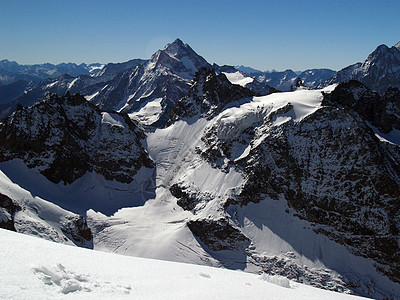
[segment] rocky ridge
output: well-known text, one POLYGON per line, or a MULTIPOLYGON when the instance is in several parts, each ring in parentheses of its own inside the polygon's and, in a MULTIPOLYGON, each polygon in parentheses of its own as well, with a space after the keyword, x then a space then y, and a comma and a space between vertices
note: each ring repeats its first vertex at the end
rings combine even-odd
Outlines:
POLYGON ((223 73, 217 75, 213 69, 201 68, 195 75, 191 86, 187 95, 178 101, 171 111, 168 120, 167 125, 171 124, 177 120, 191 118, 195 116, 210 119, 216 115, 229 103, 237 100, 254 96, 255 93, 241 86, 231 84, 223 73))
POLYGON ((324 84, 327 85, 335 83, 346 82, 350 80, 356 80, 363 83, 369 88, 377 92, 382 95, 390 87, 395 87, 400 88, 400 51, 398 47, 394 46, 389 48, 387 45, 379 45, 368 57, 363 63, 357 63, 347 67, 339 71, 329 80, 324 84))
POLYGON ((116 78, 95 96, 90 100, 95 104, 104 109, 113 109, 128 113, 145 125, 152 125, 158 127, 163 127, 167 119, 170 110, 178 100, 186 95, 195 73, 202 67, 212 67, 209 63, 191 49, 189 45, 185 44, 178 38, 173 43, 169 44, 162 50, 157 51, 147 62, 135 68, 127 71, 116 78))
MULTIPOLYGON (((300 117, 297 105, 289 102, 277 108, 252 104, 242 104, 243 109, 235 114, 235 108, 228 109, 213 118, 204 131, 202 138, 203 145, 196 148, 197 153, 214 167, 230 175, 233 169, 243 175, 243 183, 229 197, 219 200, 219 207, 225 211, 225 224, 231 224, 229 228, 209 219, 197 217, 196 228, 189 227, 212 251, 221 251, 220 242, 227 239, 217 238, 225 235, 232 239, 232 246, 248 239, 235 215, 238 208, 262 201, 280 201, 284 199, 295 217, 308 222, 313 230, 346 247, 353 254, 373 260, 375 268, 395 282, 400 282, 399 230, 400 212, 400 168, 398 162, 400 147, 384 140, 379 135, 397 128, 397 113, 395 109, 398 98, 398 90, 390 89, 383 98, 356 81, 339 85, 332 91, 321 93, 321 106, 300 117), (199 228, 212 228, 205 237, 199 228), (372 130, 371 125, 381 129, 376 133, 372 130), (243 112, 245 106, 249 107, 248 112, 243 112)), ((183 179, 172 185, 170 191, 177 199, 178 205, 200 217, 209 203, 214 203, 213 198, 192 183, 183 179)), ((199 95, 197 107, 209 103, 207 97, 199 95)), ((239 247, 234 249, 247 252, 250 257, 254 257, 249 244, 243 248, 239 247)), ((352 283, 343 277, 346 286, 351 289, 352 283)), ((292 93, 307 93, 312 91, 300 90, 292 93)), ((182 109, 192 115, 189 106, 182 109)), ((267 259, 266 264, 272 263, 267 259)))
POLYGON ((114 180, 130 183, 140 168, 153 168, 154 165, 141 143, 145 136, 144 132, 125 114, 102 111, 78 94, 60 97, 54 94, 48 94, 43 101, 27 108, 19 107, 16 112, 0 124, 1 155, 0 160, 4 161, 17 158, 23 160, 28 167, 37 169, 52 182, 69 184, 82 176, 87 172, 95 172, 101 174, 108 180, 114 180))

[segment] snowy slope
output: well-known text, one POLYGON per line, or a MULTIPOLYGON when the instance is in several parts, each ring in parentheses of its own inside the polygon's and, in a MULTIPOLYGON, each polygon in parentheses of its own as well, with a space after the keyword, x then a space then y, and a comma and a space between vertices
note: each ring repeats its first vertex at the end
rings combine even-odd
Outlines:
POLYGON ((299 284, 277 276, 258 275, 200 266, 129 257, 71 247, 49 242, 0 229, 0 251, 4 259, 0 260, 0 299, 74 299, 78 298, 93 299, 245 299, 265 299, 266 295, 271 299, 362 299, 359 297, 326 291, 299 284), (35 249, 35 251, 26 251, 26 249, 35 249))
POLYGON ((86 222, 82 216, 67 211, 52 203, 33 195, 29 192, 11 181, 4 173, 0 171, 0 203, 2 204, 0 208, 0 224, 2 228, 6 228, 22 233, 39 237, 56 242, 92 248, 93 247, 91 230, 88 228, 86 222), (9 224, 5 227, 4 224, 9 224))
MULTIPOLYGON (((248 128, 291 104, 293 108, 289 113, 274 120, 275 127, 292 120, 300 122, 317 111, 321 105, 322 97, 321 91, 300 90, 295 92, 275 94, 263 97, 255 97, 252 101, 228 108, 211 120, 189 118, 179 121, 164 129, 158 129, 148 134, 147 142, 150 156, 157 164, 156 187, 156 197, 141 207, 122 209, 109 219, 90 210, 88 214, 88 223, 94 233, 94 249, 145 257, 205 264, 257 272, 265 270, 272 274, 280 274, 301 282, 333 290, 349 292, 348 282, 358 285, 357 292, 365 295, 370 294, 378 297, 392 293, 399 295, 398 285, 376 271, 372 260, 354 255, 345 247, 316 232, 309 222, 296 218, 296 212, 283 200, 273 200, 267 197, 257 204, 236 205, 225 208, 230 199, 241 192, 246 176, 222 160, 220 168, 207 162, 201 152, 205 150, 204 137, 208 137, 208 132, 217 132, 219 139, 234 140, 248 128), (237 233, 226 245, 215 238, 223 228, 237 233), (210 236, 193 238, 193 225, 208 231, 210 236), (370 290, 370 281, 380 288, 370 290), (171 197, 171 191, 178 199, 171 197), (246 244, 246 237, 252 242, 246 244)), ((256 146, 263 141, 263 135, 248 146, 237 144, 232 152, 231 160, 245 159, 256 146)), ((329 92, 334 86, 323 91, 329 92)))

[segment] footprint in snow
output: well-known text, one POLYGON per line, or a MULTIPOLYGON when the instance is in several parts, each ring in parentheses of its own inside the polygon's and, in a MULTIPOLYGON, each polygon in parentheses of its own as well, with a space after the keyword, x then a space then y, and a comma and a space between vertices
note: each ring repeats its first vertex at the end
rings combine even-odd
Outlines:
POLYGON ((91 292, 92 290, 99 289, 106 293, 116 293, 130 294, 132 288, 129 286, 115 285, 110 282, 100 282, 91 280, 89 275, 82 274, 78 274, 70 270, 66 269, 63 265, 59 263, 55 268, 49 268, 45 266, 37 267, 32 269, 39 279, 45 284, 50 286, 59 287, 59 292, 65 294, 81 291, 86 292, 91 292))
POLYGON ((206 273, 201 272, 200 271, 199 276, 206 278, 211 278, 211 276, 210 275, 206 273))

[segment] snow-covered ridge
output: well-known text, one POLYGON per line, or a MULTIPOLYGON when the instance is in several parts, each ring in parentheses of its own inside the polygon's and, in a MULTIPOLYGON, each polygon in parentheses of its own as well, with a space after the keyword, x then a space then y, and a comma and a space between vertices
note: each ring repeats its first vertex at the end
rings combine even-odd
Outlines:
POLYGON ((252 125, 263 121, 270 114, 288 105, 292 107, 293 114, 289 117, 296 122, 300 121, 310 114, 314 112, 320 107, 323 97, 321 92, 330 92, 335 88, 335 84, 322 90, 301 90, 285 93, 276 93, 266 96, 258 97, 254 97, 252 101, 244 104, 240 106, 226 109, 213 120, 210 125, 220 138, 225 139, 238 138, 243 131, 252 125))

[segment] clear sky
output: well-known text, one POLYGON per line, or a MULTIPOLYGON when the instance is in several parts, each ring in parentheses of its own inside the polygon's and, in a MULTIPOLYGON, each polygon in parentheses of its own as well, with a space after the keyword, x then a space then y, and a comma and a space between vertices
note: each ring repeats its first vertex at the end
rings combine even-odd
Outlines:
POLYGON ((337 70, 356 62, 362 61, 380 44, 391 46, 400 41, 400 0, 305 0, 249 1, 201 0, 126 1, 120 0, 0 0, 0 59, 14 60, 22 64, 73 62, 77 63, 108 62, 120 62, 135 58, 148 58, 157 50, 178 37, 211 63, 235 65, 241 64, 263 70, 270 69, 284 70, 289 68, 296 70, 325 67, 337 70))

